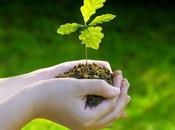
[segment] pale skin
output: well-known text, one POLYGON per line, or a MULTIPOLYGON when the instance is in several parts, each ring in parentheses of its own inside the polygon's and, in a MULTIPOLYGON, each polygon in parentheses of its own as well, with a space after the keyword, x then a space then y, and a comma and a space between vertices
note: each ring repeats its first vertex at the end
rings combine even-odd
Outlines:
MULTIPOLYGON (((123 78, 121 71, 114 71, 114 87, 112 87, 103 80, 89 79, 82 79, 64 78, 60 79, 54 78, 58 73, 62 73, 68 70, 74 66, 80 63, 85 63, 85 60, 67 62, 51 67, 34 71, 30 73, 18 76, 8 78, 0 79, 0 129, 5 130, 20 130, 25 124, 34 119, 39 118, 43 118, 48 119, 55 122, 63 125, 73 130, 98 130, 106 127, 112 124, 115 120, 124 115, 123 111, 130 99, 128 92, 129 84, 127 80, 123 78), (106 98, 105 100, 96 107, 90 108, 85 109, 86 95, 98 95, 106 98)), ((100 61, 96 61, 88 60, 88 63, 92 63, 94 62, 99 65, 109 68, 111 70, 110 66, 108 62, 100 61)))

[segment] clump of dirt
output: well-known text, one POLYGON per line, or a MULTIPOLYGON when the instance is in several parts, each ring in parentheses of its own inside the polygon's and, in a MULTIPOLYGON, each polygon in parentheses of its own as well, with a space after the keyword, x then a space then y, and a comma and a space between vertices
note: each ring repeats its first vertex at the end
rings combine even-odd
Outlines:
MULTIPOLYGON (((108 83, 112 85, 113 83, 113 74, 111 74, 110 70, 104 67, 102 67, 94 63, 92 64, 79 64, 76 66, 75 66, 68 71, 58 75, 58 76, 55 77, 58 78, 69 78, 86 79, 102 79, 106 81, 108 83)), ((86 105, 85 108, 88 107, 90 107, 91 108, 96 106, 101 103, 104 99, 105 98, 100 96, 94 95, 87 95, 86 105)))

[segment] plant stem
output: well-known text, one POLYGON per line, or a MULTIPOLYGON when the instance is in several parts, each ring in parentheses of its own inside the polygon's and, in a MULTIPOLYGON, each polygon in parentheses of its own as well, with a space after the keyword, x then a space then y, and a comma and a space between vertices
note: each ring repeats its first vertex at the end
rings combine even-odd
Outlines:
POLYGON ((85 47, 85 52, 86 64, 86 74, 88 74, 88 67, 87 54, 87 44, 85 47))
MULTIPOLYGON (((86 65, 86 75, 88 75, 88 64, 87 57, 88 59, 87 52, 87 44, 85 44, 85 53, 86 65)), ((85 27, 87 27, 86 21, 84 24, 85 27)))

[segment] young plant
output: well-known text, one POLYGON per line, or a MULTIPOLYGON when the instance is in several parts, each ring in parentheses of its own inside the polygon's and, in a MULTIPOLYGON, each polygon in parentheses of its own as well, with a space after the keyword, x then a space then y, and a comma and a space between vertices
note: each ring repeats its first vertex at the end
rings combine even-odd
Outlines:
MULTIPOLYGON (((91 16, 95 14, 97 9, 99 9, 103 7, 106 0, 84 0, 84 5, 80 8, 82 15, 84 19, 84 24, 74 23, 68 23, 60 26, 57 31, 59 34, 64 35, 69 34, 78 30, 80 31, 79 39, 80 39, 82 44, 85 44, 86 52, 85 50, 86 58, 86 64, 80 64, 74 67, 68 71, 58 75, 56 78, 65 78, 70 77, 80 79, 102 79, 106 81, 108 83, 112 85, 113 83, 113 75, 108 68, 102 67, 99 66, 94 63, 95 64, 87 64, 87 48, 98 49, 102 39, 105 36, 102 32, 102 27, 98 26, 101 24, 107 22, 114 19, 116 15, 110 14, 105 14, 98 16, 93 20, 89 22, 91 16)), ((85 108, 88 107, 92 107, 96 106, 104 100, 104 98, 96 95, 87 95, 86 105, 85 108)))
MULTIPOLYGON (((93 20, 90 23, 89 21, 91 17, 91 16, 95 14, 97 9, 99 9, 103 7, 106 0, 84 0, 84 5, 80 8, 82 15, 84 19, 84 24, 74 23, 68 23, 60 26, 57 31, 59 34, 64 35, 69 34, 78 30, 80 31, 79 39, 80 39, 82 44, 85 44, 86 50, 86 62, 87 60, 87 49, 88 47, 94 49, 98 49, 102 39, 104 36, 104 34, 100 31, 102 31, 102 27, 98 26, 98 25, 109 21, 114 19, 115 17, 115 15, 111 14, 105 14, 98 16, 93 20)), ((87 62, 86 63, 87 65, 87 62)))

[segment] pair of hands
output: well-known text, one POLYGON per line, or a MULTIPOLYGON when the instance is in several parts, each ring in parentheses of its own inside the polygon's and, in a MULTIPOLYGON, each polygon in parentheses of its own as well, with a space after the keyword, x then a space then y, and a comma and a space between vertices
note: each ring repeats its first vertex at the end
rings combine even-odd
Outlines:
MULTIPOLYGON (((23 120, 16 123, 11 119, 12 124, 19 124, 15 128, 19 128, 23 126, 26 122, 35 118, 45 118, 56 122, 72 129, 73 130, 95 130, 103 128, 113 123, 115 119, 121 116, 126 105, 129 102, 130 98, 127 93, 128 93, 129 84, 127 80, 122 77, 121 71, 114 72, 114 87, 113 87, 102 80, 90 79, 78 79, 68 78, 58 79, 54 78, 57 74, 62 73, 68 70, 74 66, 80 63, 85 63, 85 60, 68 62, 67 62, 51 67, 35 71, 28 74, 23 75, 11 78, 3 79, 5 80, 0 81, 0 85, 2 85, 6 92, 0 101, 0 107, 7 102, 9 102, 19 96, 21 100, 20 104, 27 101, 27 105, 24 103, 25 107, 20 105, 20 108, 26 109, 25 113, 22 118, 23 120), (97 95, 107 98, 96 107, 90 108, 85 109, 86 97, 88 95, 97 95)), ((96 61, 88 60, 88 63, 92 63, 94 62, 99 65, 106 67, 111 70, 110 66, 108 62, 100 61, 96 61)), ((9 130, 13 129, 14 130, 14 127, 6 126, 2 124, 2 128, 9 130)), ((0 115, 1 113, 1 107, 0 109, 0 115)), ((0 127, 1 129, 1 122, 0 127)))

